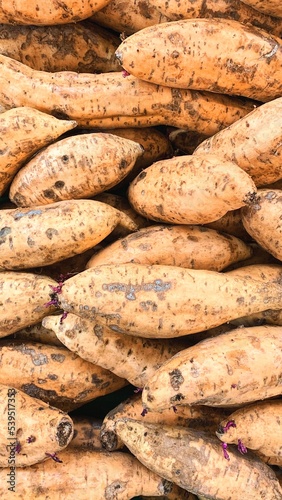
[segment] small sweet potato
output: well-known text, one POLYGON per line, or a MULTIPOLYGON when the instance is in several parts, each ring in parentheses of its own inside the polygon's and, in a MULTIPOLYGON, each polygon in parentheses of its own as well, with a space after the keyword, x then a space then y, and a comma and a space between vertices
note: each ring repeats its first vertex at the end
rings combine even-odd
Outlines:
POLYGON ((128 198, 130 203, 137 212, 151 220, 176 224, 205 224, 215 221, 230 211, 255 202, 257 189, 251 177, 233 162, 225 160, 213 154, 204 154, 200 155, 185 155, 156 162, 141 172, 131 183, 128 190, 128 198))
POLYGON ((0 468, 11 466, 17 467, 26 467, 40 462, 47 459, 46 452, 55 453, 59 452, 68 446, 72 439, 74 431, 73 421, 68 414, 34 397, 29 396, 22 391, 13 387, 4 385, 0 383, 0 408, 3 424, 0 429, 0 468))

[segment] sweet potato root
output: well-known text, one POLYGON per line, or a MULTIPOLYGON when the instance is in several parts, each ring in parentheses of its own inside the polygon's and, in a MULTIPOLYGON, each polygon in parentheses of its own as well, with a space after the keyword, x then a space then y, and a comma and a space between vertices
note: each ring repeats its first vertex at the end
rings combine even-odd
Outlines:
POLYGON ((0 468, 0 495, 5 500, 10 500, 12 495, 17 500, 24 500, 28 498, 33 498, 44 500, 51 494, 53 500, 59 500, 67 496, 68 500, 128 500, 141 494, 146 496, 155 495, 160 496, 165 495, 173 490, 173 484, 169 481, 152 472, 129 453, 121 452, 111 452, 95 450, 91 451, 79 450, 72 448, 67 448, 48 460, 25 468, 16 469, 14 484, 12 483, 13 477, 9 475, 10 468, 0 468), (9 481, 7 486, 7 474, 9 481), (9 491, 8 486, 13 489, 9 491))
POLYGON ((74 426, 72 420, 69 415, 36 398, 32 397, 13 387, 4 385, 0 383, 0 408, 3 424, 0 430, 0 467, 24 467, 32 465, 47 459, 46 452, 55 453, 59 452, 68 446, 72 439, 74 430, 74 426))
POLYGON ((92 200, 76 200, 72 199, 51 203, 47 205, 38 205, 31 208, 21 208, 0 210, 0 231, 1 257, 0 270, 11 270, 24 269, 48 265, 68 258, 92 248, 106 237, 119 222, 119 212, 107 204, 92 200))
POLYGON ((280 383, 281 357, 282 328, 278 326, 265 325, 251 327, 239 328, 210 339, 206 339, 191 347, 179 352, 157 370, 143 390, 142 398, 145 409, 160 410, 173 406, 190 404, 194 405, 223 406, 238 406, 279 395, 281 391, 280 383))
POLYGON ((217 442, 217 438, 207 433, 188 429, 184 427, 180 428, 164 425, 146 423, 145 419, 140 422, 127 417, 116 422, 116 429, 118 434, 128 448, 138 460, 151 470, 194 494, 199 494, 215 500, 240 500, 245 497, 251 500, 256 500, 263 497, 267 500, 281 500, 282 490, 279 482, 271 468, 253 455, 243 456, 236 450, 230 450, 229 461, 224 457, 221 445, 217 442))
POLYGON ((262 280, 239 277, 213 271, 186 269, 175 266, 155 265, 148 266, 140 264, 107 264, 90 268, 67 280, 62 288, 62 292, 58 297, 62 309, 109 326, 116 333, 129 333, 142 337, 161 338, 178 337, 203 331, 222 324, 233 319, 269 308, 274 309, 281 309, 282 288, 280 283, 266 283, 262 280))
POLYGON ((277 181, 282 177, 281 158, 281 145, 282 123, 281 115, 282 109, 282 98, 277 98, 270 102, 264 104, 255 109, 246 116, 231 125, 213 136, 203 141, 195 150, 193 154, 215 154, 227 160, 234 162, 251 176, 256 186, 263 186, 277 181))
POLYGON ((252 204, 256 202, 256 187, 251 177, 233 162, 225 160, 213 154, 204 154, 200 155, 185 155, 156 162, 138 175, 131 183, 128 190, 128 200, 137 212, 151 220, 175 224, 205 224, 217 220, 229 211, 238 209, 245 205, 252 204))
POLYGON ((102 8, 110 1, 108 0, 81 0, 77 1, 71 0, 65 0, 63 3, 52 0, 48 3, 40 3, 36 0, 31 0, 28 2, 23 2, 20 0, 14 0, 12 3, 8 0, 3 0, 1 3, 0 14, 0 23, 8 24, 47 25, 51 25, 62 24, 81 21, 89 17, 102 8))
POLYGON ((115 391, 128 384, 126 380, 119 378, 109 371, 82 359, 64 347, 55 346, 28 341, 24 342, 16 341, 4 342, 0 344, 1 366, 0 383, 9 385, 64 411, 69 412, 98 397, 115 391))
POLYGON ((93 267, 102 264, 116 264, 128 262, 142 264, 155 264, 170 265, 195 269, 202 269, 220 271, 232 263, 244 260, 252 255, 252 248, 236 237, 209 229, 203 226, 175 225, 153 225, 139 230, 105 247, 93 255, 87 263, 86 268, 93 267))
POLYGON ((222 441, 229 444, 238 444, 242 443, 248 449, 252 450, 259 455, 261 459, 269 464, 274 465, 282 466, 282 434, 281 430, 282 400, 270 400, 268 401, 260 401, 239 409, 232 413, 221 422, 216 433, 217 437, 222 441))
POLYGON ((120 71, 121 67, 115 56, 115 52, 120 42, 118 36, 99 26, 92 23, 78 22, 78 23, 54 25, 53 26, 15 25, 0 24, 0 53, 19 61, 36 70, 53 72, 60 71, 71 71, 95 73, 120 71))
POLYGON ((138 157, 142 155, 144 150, 140 144, 113 134, 95 132, 93 133, 79 134, 62 139, 50 145, 42 151, 38 152, 34 157, 21 168, 12 181, 9 193, 10 200, 20 207, 32 207, 38 205, 43 205, 65 200, 90 198, 113 187, 126 177, 133 167, 138 157))
POLYGON ((169 22, 142 29, 123 40, 117 50, 116 55, 124 69, 136 77, 152 83, 180 89, 208 90, 214 92, 248 97, 264 102, 280 97, 282 92, 281 81, 282 45, 281 39, 253 26, 249 26, 234 20, 197 18, 169 22))
MULTIPOLYGON (((233 19, 247 25, 250 24, 265 30, 274 35, 281 37, 282 33, 282 27, 281 20, 276 17, 278 15, 272 12, 272 16, 268 10, 269 3, 261 2, 265 7, 265 12, 256 10, 255 3, 259 0, 248 0, 244 3, 239 0, 196 0, 192 3, 188 3, 184 0, 171 0, 164 2, 164 0, 158 0, 154 2, 155 7, 162 13, 164 13, 172 20, 203 18, 220 18, 233 19)), ((278 5, 278 0, 272 0, 276 4, 278 5)))
POLYGON ((131 384, 140 388, 144 386, 156 369, 161 366, 164 361, 171 358, 174 354, 185 347, 185 340, 149 339, 114 332, 106 326, 93 321, 83 319, 73 314, 68 314, 64 321, 61 321, 59 316, 49 316, 43 319, 43 326, 54 331, 57 337, 68 349, 87 361, 91 363, 96 364, 110 371, 119 377, 126 379, 131 384))
POLYGON ((23 106, 8 110, 0 114, 0 128, 1 130, 0 143, 1 154, 0 159, 0 196, 7 189, 15 174, 32 155, 55 140, 64 133, 76 127, 76 122, 72 120, 60 120, 48 114, 27 106, 23 106))
POLYGON ((243 0, 244 3, 252 7, 258 11, 278 18, 282 18, 282 8, 281 3, 277 0, 269 0, 267 3, 262 0, 243 0))
POLYGON ((258 190, 258 202, 251 207, 241 211, 243 224, 246 230, 255 241, 263 248, 281 262, 282 259, 282 247, 281 236, 282 230, 281 226, 282 206, 282 191, 264 188, 258 190))
POLYGON ((115 429, 115 425, 117 421, 123 418, 132 418, 136 420, 143 420, 145 417, 146 423, 154 423, 176 426, 184 426, 195 429, 202 430, 214 433, 223 419, 229 415, 230 411, 219 408, 215 408, 204 406, 178 406, 177 410, 172 408, 161 411, 151 411, 145 414, 143 412, 141 393, 137 393, 121 403, 107 414, 103 419, 100 432, 100 438, 104 448, 111 451, 123 448, 124 444, 118 435, 115 429))
POLYGON ((62 118, 76 120, 80 127, 93 128, 112 128, 145 127, 159 125, 169 125, 179 127, 184 127, 211 135, 245 115, 257 105, 257 101, 232 97, 223 94, 219 95, 209 92, 199 92, 188 90, 177 90, 148 83, 132 76, 125 77, 122 72, 96 74, 71 72, 67 71, 53 73, 34 70, 26 65, 0 54, 0 104, 4 109, 8 109, 19 106, 29 106, 62 118))

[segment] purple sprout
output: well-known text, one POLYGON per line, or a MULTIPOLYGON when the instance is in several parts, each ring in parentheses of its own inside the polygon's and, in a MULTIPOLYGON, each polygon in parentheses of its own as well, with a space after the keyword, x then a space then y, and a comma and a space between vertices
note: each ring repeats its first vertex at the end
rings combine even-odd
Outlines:
POLYGON ((34 441, 36 440, 35 436, 32 435, 28 437, 26 441, 28 443, 36 442, 34 441))
POLYGON ((175 414, 176 412, 177 414, 177 407, 176 406, 172 406, 172 408, 175 414))
POLYGON ((243 443, 242 443, 241 439, 238 439, 238 449, 241 454, 245 454, 247 453, 247 449, 243 443))
POLYGON ((63 461, 57 456, 56 452, 54 453, 49 453, 45 452, 45 455, 51 458, 56 462, 59 463, 63 463, 63 461))
POLYGON ((130 73, 128 71, 124 70, 122 70, 122 77, 124 78, 130 75, 130 73))
POLYGON ((21 446, 20 442, 18 441, 16 441, 15 452, 16 453, 20 453, 22 447, 21 446))
POLYGON ((144 417, 148 412, 149 411, 145 408, 144 408, 141 413, 141 416, 144 417))
POLYGON ((228 421, 226 425, 223 427, 222 428, 223 433, 224 433, 228 431, 230 427, 236 427, 236 425, 234 420, 229 420, 231 421, 228 421))
POLYGON ((141 393, 143 390, 144 389, 140 387, 136 387, 134 390, 134 393, 141 393))
POLYGON ((224 458, 229 461, 230 459, 229 455, 227 451, 227 447, 228 447, 227 443, 223 442, 222 441, 222 446, 224 458))
POLYGON ((60 323, 61 325, 66 317, 67 317, 68 313, 67 311, 64 311, 60 319, 60 323))

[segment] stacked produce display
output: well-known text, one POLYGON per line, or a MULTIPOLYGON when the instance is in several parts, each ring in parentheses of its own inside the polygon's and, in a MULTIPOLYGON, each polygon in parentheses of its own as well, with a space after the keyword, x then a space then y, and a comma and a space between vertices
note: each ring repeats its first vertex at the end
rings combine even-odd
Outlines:
POLYGON ((2 499, 87 500, 135 500, 159 498, 170 500, 282 500, 282 369, 282 13, 279 1, 240 0, 152 1, 93 0, 37 3, 16 1, 0 5, 0 429, 0 491, 2 499))

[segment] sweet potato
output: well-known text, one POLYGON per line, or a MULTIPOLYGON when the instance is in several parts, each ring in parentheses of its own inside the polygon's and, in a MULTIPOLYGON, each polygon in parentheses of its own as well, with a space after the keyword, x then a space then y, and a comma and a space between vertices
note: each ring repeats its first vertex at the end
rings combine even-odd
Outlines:
POLYGON ((86 268, 93 267, 102 264, 134 263, 143 264, 155 264, 170 265, 195 269, 202 269, 220 271, 232 263, 244 260, 252 255, 252 248, 237 238, 202 226, 176 225, 153 225, 139 230, 105 247, 93 255, 87 263, 86 268))
POLYGON ((193 154, 215 154, 227 160, 234 162, 251 176, 254 182, 258 186, 263 186, 277 181, 282 177, 281 156, 281 145, 282 123, 281 115, 282 109, 282 96, 260 106, 235 123, 202 142, 195 150, 193 154))
POLYGON ((242 221, 246 230, 255 241, 263 248, 277 259, 282 260, 282 243, 281 238, 282 230, 281 226, 282 206, 282 190, 274 190, 265 188, 258 190, 258 202, 246 210, 242 210, 242 221))
POLYGON ((212 436, 208 433, 188 429, 184 427, 180 428, 164 425, 146 423, 145 418, 141 422, 127 417, 116 422, 116 429, 118 434, 132 454, 146 467, 190 492, 202 495, 214 500, 241 500, 246 497, 250 500, 256 500, 261 497, 267 500, 281 500, 282 489, 272 469, 254 455, 248 456, 243 456, 236 450, 230 450, 229 460, 225 459, 221 446, 216 437, 212 436))
POLYGON ((109 371, 84 360, 64 347, 55 346, 28 341, 24 342, 18 341, 2 342, 0 346, 1 360, 0 365, 0 383, 9 385, 62 410, 68 412, 77 408, 90 401, 128 385, 127 381, 118 377, 109 371))
POLYGON ((69 500, 129 500, 140 494, 162 496, 173 490, 173 484, 169 481, 152 472, 129 453, 121 452, 111 452, 97 450, 89 451, 67 448, 48 460, 25 468, 18 468, 15 472, 14 485, 13 480, 9 467, 0 469, 0 492, 2 500, 10 500, 12 496, 17 500, 22 500, 34 498, 44 500, 51 496, 53 500, 61 500, 65 497, 69 500))
POLYGON ((171 20, 203 18, 220 18, 233 19, 244 24, 250 24, 268 31, 272 34, 281 37, 282 33, 282 26, 281 22, 274 14, 270 15, 266 8, 265 13, 259 11, 255 9, 254 0, 243 2, 239 0, 197 0, 188 3, 184 0, 171 0, 164 2, 164 0, 156 0, 154 3, 155 7, 162 13, 165 13, 171 20))
POLYGON ((110 233, 119 221, 119 212, 115 209, 104 203, 92 200, 72 200, 58 201, 44 206, 39 205, 28 208, 9 209, 0 211, 0 231, 1 257, 0 270, 16 270, 48 265, 73 256, 92 248, 110 233))
POLYGON ((173 406, 190 404, 194 405, 223 406, 229 407, 238 406, 279 395, 281 391, 280 385, 282 328, 278 326, 265 325, 251 327, 239 328, 210 339, 206 339, 193 346, 179 352, 166 362, 157 370, 143 390, 142 397, 144 407, 150 410, 161 410, 173 406))
POLYGON ((238 238, 250 244, 253 241, 251 237, 245 229, 242 222, 242 217, 240 208, 235 210, 230 210, 224 215, 218 219, 210 223, 206 223, 205 227, 213 229, 221 232, 225 232, 238 238))
MULTIPOLYGON (((96 364, 110 371, 119 377, 126 379, 131 384, 140 388, 144 386, 154 372, 165 360, 170 359, 172 355, 184 348, 185 344, 185 340, 148 339, 114 332, 109 328, 94 321, 89 321, 72 314, 68 314, 64 321, 60 321, 60 317, 55 315, 44 318, 43 326, 54 331, 59 339, 68 349, 87 361, 91 363, 96 364)), ((143 328, 146 329, 145 323, 143 328)))
POLYGON ((282 288, 280 283, 266 283, 262 280, 239 277, 213 271, 186 269, 175 266, 157 265, 128 264, 107 264, 90 268, 67 280, 62 287, 62 293, 57 297, 62 309, 88 319, 104 324, 117 333, 127 333, 148 338, 161 338, 178 337, 203 331, 222 324, 239 317, 267 309, 281 309, 282 288))
POLYGON ((7 271, 0 273, 0 302, 1 306, 0 325, 0 337, 4 337, 30 325, 34 325, 42 320, 43 317, 55 311, 53 304, 46 305, 50 300, 50 293, 53 287, 57 287, 57 282, 45 275, 39 275, 29 272, 23 272, 7 271))
POLYGON ((121 66, 114 54, 120 42, 117 35, 93 23, 79 22, 78 23, 54 25, 53 26, 15 25, 0 24, 0 53, 19 61, 36 70, 53 72, 60 71, 71 71, 95 73, 121 71, 121 66))
POLYGON ((14 467, 26 467, 37 463, 47 459, 46 452, 53 453, 59 452, 68 446, 72 439, 74 430, 73 422, 69 415, 36 398, 32 397, 13 387, 4 385, 0 383, 0 408, 2 419, 2 423, 0 431, 0 467, 7 467, 10 465, 14 467))
POLYGON ((178 406, 177 412, 170 408, 162 411, 151 411, 146 414, 143 413, 143 409, 141 393, 137 393, 127 399, 111 410, 103 419, 100 432, 100 438, 104 448, 110 451, 124 448, 124 444, 118 435, 115 429, 115 425, 117 421, 123 418, 132 418, 136 420, 143 420, 145 417, 146 423, 154 423, 176 426, 184 426, 195 429, 208 431, 214 433, 223 419, 229 415, 230 411, 219 408, 213 408, 205 406, 178 406))
POLYGON ((89 198, 109 189, 125 178, 133 167, 137 158, 143 154, 143 148, 140 144, 113 134, 94 132, 67 137, 58 141, 39 152, 16 174, 11 184, 9 194, 10 200, 18 206, 30 207, 48 204, 64 200, 89 198))
POLYGON ((267 2, 262 1, 264 0, 242 0, 245 4, 252 7, 258 11, 275 17, 282 18, 282 8, 281 4, 279 0, 270 0, 267 2))
POLYGON ((0 160, 0 197, 8 187, 13 178, 16 173, 29 158, 35 153, 52 142, 64 133, 76 127, 76 122, 72 120, 60 120, 50 115, 29 107, 24 106, 8 110, 0 114, 0 131, 1 129, 0 144, 1 153, 0 160))
POLYGON ((64 2, 60 2, 53 0, 47 3, 40 3, 36 0, 31 0, 28 2, 22 2, 22 0, 14 0, 12 3, 8 0, 4 0, 1 2, 0 13, 0 23, 8 24, 49 25, 63 24, 71 22, 77 22, 87 18, 106 5, 110 0, 81 0, 77 1, 71 0, 65 0, 64 2))
POLYGON ((138 0, 127 0, 125 3, 124 0, 111 0, 108 4, 90 17, 90 20, 103 26, 118 32, 128 35, 146 27, 161 23, 170 21, 169 17, 164 13, 166 12, 161 13, 156 8, 153 0, 144 0, 141 2, 138 0))
POLYGON ((207 138, 206 134, 201 134, 197 132, 183 129, 175 128, 169 132, 169 139, 175 151, 182 153, 180 154, 185 154, 189 155, 193 153, 197 146, 207 138))
POLYGON ((259 455, 262 460, 270 464, 282 466, 282 434, 281 430, 282 400, 270 400, 268 401, 260 401, 239 409, 232 413, 221 422, 216 433, 217 437, 222 441, 228 444, 242 444, 248 449, 252 450, 259 455))
POLYGON ((112 128, 145 127, 156 125, 169 125, 179 127, 185 127, 211 135, 243 116, 253 109, 257 102, 249 99, 241 99, 225 95, 216 95, 210 92, 199 92, 188 90, 177 90, 148 83, 132 76, 124 77, 123 72, 105 73, 100 74, 78 73, 66 71, 53 73, 34 70, 26 65, 0 54, 0 106, 8 109, 18 106, 30 106, 58 117, 76 120, 80 127, 95 128, 112 128))
POLYGON ((266 102, 281 96, 282 92, 281 78, 282 46, 281 39, 253 26, 248 26, 234 20, 197 18, 168 22, 142 29, 126 38, 117 49, 116 55, 124 69, 136 77, 151 83, 177 88, 201 90, 208 90, 213 92, 244 96, 266 102))
POLYGON ((255 202, 257 189, 251 177, 233 162, 225 160, 213 154, 205 154, 201 155, 186 155, 158 161, 140 173, 131 183, 128 190, 128 198, 130 203, 137 212, 151 220, 176 224, 205 224, 215 221, 230 211, 255 202))

